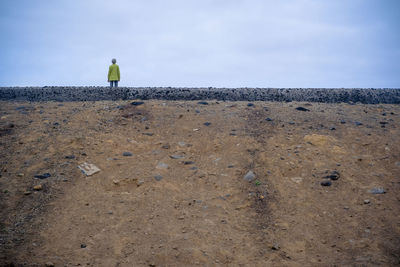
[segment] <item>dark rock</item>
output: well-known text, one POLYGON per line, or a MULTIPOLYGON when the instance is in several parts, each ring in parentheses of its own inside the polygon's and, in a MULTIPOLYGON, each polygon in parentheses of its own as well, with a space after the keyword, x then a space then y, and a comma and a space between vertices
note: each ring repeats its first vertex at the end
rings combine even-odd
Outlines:
POLYGON ((184 161, 184 165, 190 165, 196 163, 193 161, 184 161))
POLYGON ((75 156, 73 155, 68 155, 64 157, 67 159, 75 159, 75 156))
POLYGON ((384 121, 380 121, 382 122, 378 122, 382 125, 388 124, 388 122, 384 121))
POLYGON ((123 154, 122 155, 126 157, 132 156, 134 155, 130 152, 123 152, 123 154))
POLYGON ((320 185, 321 184, 323 186, 331 186, 332 182, 329 180, 328 179, 321 181, 320 185))
POLYGON ((271 247, 272 250, 279 250, 280 248, 279 244, 273 244, 271 247))
POLYGON ((330 130, 333 131, 337 129, 335 127, 331 127, 330 130))
POLYGON ((184 158, 184 155, 171 155, 170 158, 175 159, 180 159, 184 158))
POLYGON ((324 178, 333 180, 337 180, 341 177, 340 176, 339 172, 335 171, 332 171, 329 175, 322 177, 324 178))
POLYGON ((51 174, 49 173, 45 173, 40 175, 36 175, 33 177, 40 179, 45 179, 51 177, 51 174))
POLYGON ((87 247, 86 244, 81 244, 80 247, 82 248, 86 248, 87 247))
POLYGON ((210 126, 212 124, 209 122, 205 122, 204 125, 206 126, 210 126))
POLYGON ((153 133, 142 133, 143 135, 152 136, 155 134, 153 133))
POLYGON ((155 175, 154 178, 156 181, 161 181, 163 177, 160 175, 155 175))
POLYGON ((210 104, 209 103, 205 101, 200 101, 196 104, 206 105, 210 104))
POLYGON ((340 121, 341 124, 345 124, 347 122, 343 120, 340 121))
POLYGON ((288 123, 290 124, 288 125, 294 125, 296 123, 292 121, 288 123))
POLYGON ((254 107, 254 104, 252 103, 248 103, 247 106, 250 107, 254 107))
POLYGON ((384 188, 380 187, 376 188, 373 188, 368 191, 369 193, 376 194, 385 194, 386 192, 386 190, 384 188))
POLYGON ((272 119, 268 117, 264 120, 268 121, 272 121, 272 119))
POLYGON ((356 126, 360 126, 364 124, 363 123, 356 121, 355 124, 356 126))
POLYGON ((165 144, 161 147, 164 149, 169 149, 170 147, 170 145, 169 144, 165 144))
POLYGON ((311 111, 309 109, 302 107, 297 107, 296 110, 301 111, 311 111))
POLYGON ((132 104, 130 105, 138 106, 144 104, 144 102, 142 101, 135 101, 130 103, 132 104))

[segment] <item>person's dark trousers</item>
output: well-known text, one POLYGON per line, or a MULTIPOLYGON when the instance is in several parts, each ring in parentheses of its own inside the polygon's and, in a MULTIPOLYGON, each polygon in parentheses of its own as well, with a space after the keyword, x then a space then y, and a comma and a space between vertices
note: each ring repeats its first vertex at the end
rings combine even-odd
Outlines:
POLYGON ((119 87, 118 86, 118 81, 110 81, 110 88, 111 86, 112 88, 114 83, 114 87, 119 87))

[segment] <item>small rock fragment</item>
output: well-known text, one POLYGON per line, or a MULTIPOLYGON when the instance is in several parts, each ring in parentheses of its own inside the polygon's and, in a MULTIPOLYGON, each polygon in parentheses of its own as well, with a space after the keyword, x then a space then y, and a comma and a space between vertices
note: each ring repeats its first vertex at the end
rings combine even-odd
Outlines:
POLYGON ((96 173, 100 172, 100 169, 96 166, 93 164, 87 163, 85 162, 81 164, 77 167, 87 176, 90 176, 96 173))
POLYGON ((272 250, 279 250, 280 248, 279 244, 275 243, 277 244, 273 244, 271 247, 272 250))
POLYGON ((210 104, 209 103, 205 101, 200 101, 196 104, 206 105, 210 104))
POLYGON ((37 191, 39 191, 43 189, 42 185, 40 184, 33 187, 33 189, 37 191))
POLYGON ((54 267, 55 266, 54 263, 50 262, 46 262, 45 265, 45 267, 54 267))
POLYGON ((249 170, 251 171, 248 171, 246 175, 244 177, 245 180, 250 182, 254 180, 256 177, 253 171, 249 170))
POLYGON ((204 125, 206 126, 210 126, 212 124, 209 122, 205 122, 204 125))
POLYGON ((190 165, 196 163, 193 161, 184 161, 184 165, 190 165))
POLYGON ((161 147, 164 149, 169 149, 170 147, 170 145, 169 144, 165 144, 161 147))
POLYGON ((323 186, 331 186, 332 182, 329 180, 328 179, 321 181, 320 185, 321 184, 323 186))
POLYGON ((134 155, 130 152, 123 152, 123 154, 122 155, 126 157, 129 157, 134 155))
POLYGON ((364 204, 370 204, 370 200, 369 199, 365 199, 364 202, 364 204))
POLYGON ((82 248, 86 248, 86 244, 81 244, 80 247, 82 248))
POLYGON ((30 191, 26 191, 25 190, 24 195, 29 195, 33 192, 30 191))
POLYGON ((341 177, 340 176, 339 172, 335 170, 336 171, 332 171, 329 175, 322 177, 324 178, 333 180, 337 180, 341 177))
POLYGON ((156 181, 161 181, 163 177, 160 175, 155 175, 154 178, 156 181))
POLYGON ((130 105, 137 106, 144 104, 144 102, 142 101, 135 101, 130 103, 132 104, 130 105))
POLYGON ((268 117, 264 120, 268 121, 272 121, 272 119, 268 117))
POLYGON ((299 106, 301 107, 297 107, 296 110, 301 111, 310 111, 310 110, 306 108, 299 106))
POLYGON ((171 155, 170 158, 175 159, 180 159, 184 158, 184 155, 171 155))
POLYGON ((75 159, 75 155, 68 155, 64 157, 67 159, 75 159))
POLYGON ((40 175, 36 175, 33 177, 40 179, 45 179, 51 177, 51 174, 49 173, 45 173, 40 175))
POLYGON ((253 107, 255 105, 252 103, 248 103, 247 106, 249 107, 253 107))
POLYGON ((156 167, 158 169, 168 169, 169 166, 165 163, 161 162, 159 162, 156 167))
POLYGON ((382 194, 386 193, 385 189, 381 187, 377 187, 379 188, 373 188, 368 191, 369 193, 376 194, 382 194))

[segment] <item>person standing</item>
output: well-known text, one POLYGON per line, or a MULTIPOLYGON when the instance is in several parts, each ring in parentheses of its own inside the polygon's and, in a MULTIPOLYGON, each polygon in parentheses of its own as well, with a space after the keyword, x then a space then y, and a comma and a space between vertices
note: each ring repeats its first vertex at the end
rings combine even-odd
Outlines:
POLYGON ((120 72, 119 67, 116 63, 116 59, 112 59, 112 65, 109 66, 108 77, 108 82, 110 82, 110 87, 118 87, 118 83, 120 80, 120 72))

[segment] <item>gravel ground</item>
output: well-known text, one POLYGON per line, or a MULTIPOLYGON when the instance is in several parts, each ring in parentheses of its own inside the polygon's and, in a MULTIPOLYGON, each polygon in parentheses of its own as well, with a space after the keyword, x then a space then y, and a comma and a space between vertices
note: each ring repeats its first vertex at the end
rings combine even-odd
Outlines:
POLYGON ((88 101, 111 100, 148 99, 171 100, 209 100, 214 99, 228 101, 301 101, 331 103, 339 103, 388 104, 400 104, 400 89, 340 89, 318 88, 211 88, 183 88, 161 87, 144 88, 122 87, 110 89, 109 87, 2 87, 0 90, 0 100, 53 101, 88 101))
POLYGON ((0 101, 0 266, 144 266, 393 266, 399 264, 400 252, 400 179, 400 105, 384 104, 371 105, 361 104, 257 101, 251 102, 137 100, 133 101, 56 102, 0 101), (77 166, 86 162, 96 165, 101 171, 91 176, 85 176, 77 166))

